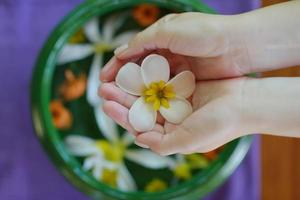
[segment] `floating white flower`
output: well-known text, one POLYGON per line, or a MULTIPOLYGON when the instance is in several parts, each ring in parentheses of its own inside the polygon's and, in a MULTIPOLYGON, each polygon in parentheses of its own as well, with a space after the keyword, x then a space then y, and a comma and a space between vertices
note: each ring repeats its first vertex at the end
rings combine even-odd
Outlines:
POLYGON ((121 27, 124 22, 126 18, 126 13, 122 13, 120 14, 112 15, 105 20, 102 27, 102 31, 99 30, 99 21, 97 17, 89 21, 83 28, 84 33, 87 38, 91 43, 87 44, 66 44, 61 51, 58 57, 58 64, 63 64, 74 61, 80 60, 87 57, 87 56, 94 55, 94 57, 91 65, 87 82, 87 101, 94 109, 95 116, 99 129, 102 130, 105 125, 104 122, 108 120, 107 117, 102 110, 101 101, 97 94, 98 87, 101 84, 99 80, 100 70, 103 65, 103 54, 106 52, 112 52, 115 48, 119 46, 127 43, 138 31, 136 30, 132 30, 116 34, 117 30, 121 27))
POLYGON ((117 136, 107 138, 108 140, 103 139, 95 140, 84 136, 74 135, 68 136, 65 140, 65 144, 67 149, 71 154, 76 156, 85 157, 83 165, 83 169, 88 170, 92 170, 92 173, 95 178, 107 184, 125 191, 132 191, 136 190, 136 185, 134 180, 124 163, 124 159, 127 159, 147 168, 153 169, 157 169, 174 166, 174 161, 168 157, 163 157, 145 149, 131 149, 127 148, 134 142, 134 137, 128 133, 126 133, 120 138, 117 136))
POLYGON ((140 96, 129 110, 129 121, 135 130, 142 132, 152 130, 155 124, 158 110, 161 114, 168 122, 176 124, 180 123, 188 116, 192 113, 192 105, 185 99, 191 96, 195 88, 195 77, 193 73, 189 71, 183 71, 170 80, 170 68, 168 62, 163 56, 152 54, 145 58, 140 66, 134 63, 129 62, 122 67, 118 73, 116 79, 116 84, 123 90, 128 93, 136 96, 140 96))

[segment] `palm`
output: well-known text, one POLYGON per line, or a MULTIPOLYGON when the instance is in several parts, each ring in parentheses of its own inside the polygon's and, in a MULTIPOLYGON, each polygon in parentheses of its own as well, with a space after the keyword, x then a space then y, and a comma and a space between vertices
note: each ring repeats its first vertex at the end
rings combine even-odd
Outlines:
POLYGON ((240 125, 242 120, 242 111, 243 89, 246 78, 239 78, 235 79, 232 79, 220 81, 210 81, 198 82, 193 98, 194 113, 184 120, 180 125, 175 125, 165 122, 164 127, 157 125, 156 130, 137 136, 137 141, 150 146, 152 150, 163 155, 167 155, 180 152, 180 153, 205 152, 215 149, 215 148, 240 136, 242 128, 240 125))
POLYGON ((172 75, 175 75, 180 72, 185 70, 189 70, 193 72, 198 80, 207 80, 227 78, 236 77, 242 76, 243 74, 239 69, 238 65, 234 63, 232 55, 226 53, 226 54, 213 57, 194 57, 181 55, 172 53, 167 50, 157 50, 157 54, 158 53, 166 57, 170 63, 172 75))

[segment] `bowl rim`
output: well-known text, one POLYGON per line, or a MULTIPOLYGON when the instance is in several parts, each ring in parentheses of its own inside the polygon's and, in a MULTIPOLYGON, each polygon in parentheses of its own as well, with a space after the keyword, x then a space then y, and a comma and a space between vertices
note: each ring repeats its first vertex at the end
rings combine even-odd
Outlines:
POLYGON ((252 136, 243 137, 229 143, 216 161, 212 163, 210 168, 204 170, 191 179, 177 186, 169 188, 162 192, 148 193, 139 191, 137 192, 124 192, 112 188, 96 180, 83 170, 77 161, 65 151, 58 132, 52 124, 49 108, 51 93, 52 78, 55 67, 57 55, 70 36, 75 32, 88 20, 95 16, 107 14, 112 11, 134 6, 141 3, 153 3, 161 7, 165 7, 169 6, 186 11, 190 10, 211 13, 216 13, 210 8, 201 2, 194 0, 185 1, 183 0, 138 0, 134 1, 128 0, 89 0, 81 4, 67 15, 56 27, 52 32, 45 43, 37 59, 31 81, 31 104, 32 120, 36 135, 40 141, 49 158, 50 158, 60 172, 70 183, 78 188, 82 192, 93 198, 103 198, 107 199, 111 198, 128 199, 154 199, 159 197, 159 199, 180 199, 182 195, 188 195, 192 198, 199 198, 204 196, 210 192, 226 180, 229 175, 231 174, 244 158, 251 144, 252 136))

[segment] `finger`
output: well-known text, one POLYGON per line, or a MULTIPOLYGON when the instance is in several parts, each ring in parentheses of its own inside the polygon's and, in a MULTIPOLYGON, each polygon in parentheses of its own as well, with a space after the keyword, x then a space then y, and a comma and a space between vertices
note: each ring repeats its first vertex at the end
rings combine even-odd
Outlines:
POLYGON ((124 64, 128 62, 132 62, 136 63, 141 58, 135 57, 137 58, 133 58, 126 60, 121 60, 113 56, 109 61, 103 68, 100 73, 100 80, 103 82, 109 82, 114 81, 115 78, 119 70, 124 64))
MULTIPOLYGON (((125 92, 115 85, 116 84, 111 82, 109 83, 103 83, 98 92, 100 96, 109 101, 113 101, 129 109, 137 99, 137 97, 129 94, 125 92)), ((158 113, 157 118, 157 123, 162 124, 164 124, 164 118, 160 115, 162 114, 158 113)))
POLYGON ((129 94, 125 92, 115 85, 115 83, 111 82, 109 83, 103 83, 99 90, 99 95, 105 99, 110 101, 114 101, 126 107, 126 108, 130 108, 137 99, 137 97, 129 94))
POLYGON ((115 51, 116 55, 119 59, 126 59, 140 55, 147 54, 145 53, 153 50, 162 48, 163 49, 168 49, 170 39, 169 34, 163 32, 163 28, 165 25, 165 23, 171 20, 177 16, 177 14, 171 14, 162 18, 158 21, 143 31, 137 34, 129 43, 127 48, 121 47, 115 51))
POLYGON ((111 118, 117 123, 125 129, 130 133, 137 135, 137 133, 134 129, 130 124, 128 118, 128 112, 129 112, 128 108, 125 107, 121 105, 116 102, 112 101, 105 101, 103 105, 103 111, 111 118))
POLYGON ((114 80, 116 75, 119 70, 125 63, 124 61, 117 59, 114 55, 109 61, 103 68, 100 73, 100 80, 103 82, 110 82, 114 80))
POLYGON ((152 131, 140 134, 136 137, 136 140, 140 143, 145 145, 152 149, 155 152, 161 155, 168 155, 189 151, 193 151, 192 147, 190 143, 193 139, 192 134, 180 127, 170 133, 163 134, 159 132, 152 131))

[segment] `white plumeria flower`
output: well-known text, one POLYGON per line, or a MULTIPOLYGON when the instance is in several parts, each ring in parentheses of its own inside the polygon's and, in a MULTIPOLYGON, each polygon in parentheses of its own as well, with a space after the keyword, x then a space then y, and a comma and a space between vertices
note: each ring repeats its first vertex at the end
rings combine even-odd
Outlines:
MULTIPOLYGON (((120 139, 118 136, 111 137, 106 139, 94 140, 84 136, 74 135, 68 136, 65 141, 66 147, 71 154, 76 156, 85 157, 83 165, 83 169, 87 170, 91 170, 94 177, 99 180, 105 182, 105 178, 104 174, 105 170, 111 170, 111 172, 116 171, 116 177, 112 176, 117 180, 109 180, 116 183, 116 187, 122 190, 127 191, 133 191, 137 189, 135 182, 133 178, 124 163, 125 158, 129 160, 147 168, 154 169, 158 169, 167 167, 174 166, 174 162, 172 158, 160 156, 148 150, 142 149, 127 149, 132 144, 134 140, 134 136, 130 135, 129 133, 125 133, 120 139)), ((113 131, 114 134, 117 131, 113 131)))
POLYGON ((83 28, 85 34, 87 38, 91 43, 89 44, 66 44, 63 48, 58 57, 58 64, 63 64, 74 61, 83 59, 90 55, 94 55, 89 74, 87 82, 87 100, 90 105, 93 106, 96 120, 99 128, 101 130, 103 125, 104 126, 106 125, 102 123, 108 119, 102 119, 107 117, 102 113, 101 99, 98 97, 97 92, 98 88, 101 84, 99 80, 100 70, 103 65, 103 53, 108 52, 112 52, 115 48, 119 46, 127 43, 138 31, 134 30, 123 32, 117 35, 116 36, 116 31, 120 28, 126 18, 126 13, 109 16, 103 24, 103 28, 101 32, 99 29, 99 21, 97 17, 89 21, 83 28))
POLYGON ((176 124, 180 123, 188 116, 192 113, 192 105, 185 99, 191 96, 195 89, 195 77, 193 73, 189 71, 183 71, 170 80, 170 68, 168 62, 163 56, 152 54, 145 58, 140 66, 134 63, 129 62, 122 67, 118 73, 116 79, 116 84, 123 90, 131 95, 140 96, 132 106, 129 111, 129 121, 135 130, 142 132, 152 130, 155 124, 158 110, 161 114, 168 122, 176 124))

